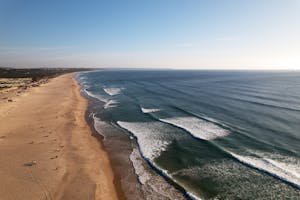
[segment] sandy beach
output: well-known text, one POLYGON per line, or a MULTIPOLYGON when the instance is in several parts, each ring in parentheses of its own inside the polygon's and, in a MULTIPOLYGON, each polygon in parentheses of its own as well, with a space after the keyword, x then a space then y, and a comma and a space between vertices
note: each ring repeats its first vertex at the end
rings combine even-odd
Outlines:
POLYGON ((118 199, 118 193, 114 184, 114 177, 107 154, 103 149, 97 138, 94 137, 85 119, 85 113, 88 103, 86 99, 81 96, 79 87, 73 77, 74 74, 67 74, 52 79, 47 83, 31 89, 18 96, 13 97, 11 101, 0 101, 0 199, 103 199, 107 200, 112 199, 118 199))

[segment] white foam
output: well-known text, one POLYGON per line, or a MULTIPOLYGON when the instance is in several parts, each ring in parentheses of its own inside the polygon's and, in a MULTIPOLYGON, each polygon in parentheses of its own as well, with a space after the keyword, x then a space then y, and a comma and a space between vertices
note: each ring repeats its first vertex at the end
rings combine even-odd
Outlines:
POLYGON ((89 91, 85 88, 84 91, 87 95, 93 97, 93 98, 97 98, 96 95, 95 95, 89 91))
MULTIPOLYGON (((288 162, 280 161, 269 158, 264 157, 244 156, 240 155, 230 152, 231 155, 238 160, 243 163, 262 171, 266 172, 275 176, 287 182, 288 182, 297 187, 300 188, 300 162, 294 159, 293 158, 293 162, 288 162)), ((287 160, 291 161, 291 158, 287 159, 284 160, 288 161, 287 160)))
POLYGON ((181 182, 175 181, 177 180, 173 178, 173 175, 177 173, 176 172, 174 173, 169 173, 168 171, 161 168, 157 165, 154 163, 152 163, 153 166, 161 172, 164 176, 168 177, 177 184, 184 188, 186 192, 186 193, 191 199, 196 200, 200 200, 202 199, 191 192, 188 191, 185 187, 185 186, 180 183, 181 182))
POLYGON ((138 149, 134 148, 132 152, 129 157, 133 165, 135 172, 138 177, 139 180, 141 184, 145 184, 151 177, 149 176, 152 176, 148 173, 147 172, 143 166, 143 160, 142 162, 140 154, 138 150, 138 149))
MULTIPOLYGON (((185 199, 182 194, 177 191, 173 186, 168 183, 159 175, 154 172, 148 168, 147 167, 144 162, 137 148, 134 148, 131 154, 130 155, 130 159, 133 165, 135 172, 138 177, 139 181, 144 187, 144 188, 146 199, 174 199, 183 200, 185 199)), ((158 167, 155 163, 151 162, 153 165, 155 167, 160 171, 166 175, 167 175, 167 172, 158 167)))
POLYGON ((97 99, 105 103, 109 102, 107 101, 109 100, 105 98, 100 95, 98 95, 94 94, 86 89, 84 89, 84 92, 89 96, 97 99))
MULTIPOLYGON (((143 155, 146 159, 151 161, 152 166, 159 170, 163 175, 170 178, 175 182, 180 185, 182 185, 173 179, 171 174, 166 170, 159 167, 154 161, 152 160, 160 155, 162 151, 165 151, 167 147, 170 142, 162 136, 167 135, 168 131, 165 125, 159 122, 124 122, 118 121, 117 124, 123 128, 127 130, 136 136, 139 147, 143 155)), ((140 155, 138 150, 134 149, 130 156, 130 159, 134 166, 135 172, 138 176, 139 180, 142 184, 146 184, 150 186, 154 192, 170 198, 168 199, 172 199, 171 194, 173 187, 167 186, 160 181, 146 170, 142 164, 142 160, 138 160, 140 155)), ((197 200, 201 199, 195 195, 191 193, 187 193, 191 198, 197 200)))
POLYGON ((161 111, 161 109, 153 108, 145 108, 141 107, 142 112, 145 113, 152 113, 161 111))
POLYGON ((95 130, 101 135, 105 138, 103 139, 106 140, 106 138, 105 134, 102 133, 102 131, 101 127, 102 127, 104 122, 102 122, 99 118, 95 117, 95 114, 93 114, 94 126, 95 130))
POLYGON ((104 108, 104 109, 113 108, 113 107, 117 107, 117 106, 119 102, 115 100, 109 100, 105 103, 104 108))
POLYGON ((108 95, 112 96, 120 94, 120 92, 124 89, 122 88, 112 87, 108 88, 110 87, 104 87, 103 89, 108 95))
POLYGON ((187 192, 187 194, 191 199, 196 200, 200 200, 202 199, 190 192, 187 192))
POLYGON ((211 140, 229 135, 228 131, 218 126, 213 123, 194 117, 176 117, 172 118, 163 118, 159 119, 160 121, 171 124, 178 127, 182 128, 186 130, 195 137, 205 140, 211 140))
POLYGON ((104 109, 112 108, 114 107, 118 107, 116 106, 120 103, 118 101, 114 100, 110 100, 98 94, 94 94, 86 89, 84 89, 84 90, 87 95, 97 99, 105 103, 104 105, 104 109))
POLYGON ((137 137, 137 141, 141 150, 142 153, 145 158, 148 159, 152 160, 157 157, 161 154, 161 152, 165 151, 169 143, 163 136, 167 134, 166 133, 164 128, 160 122, 126 122, 118 121, 117 124, 123 128, 127 130, 137 137))

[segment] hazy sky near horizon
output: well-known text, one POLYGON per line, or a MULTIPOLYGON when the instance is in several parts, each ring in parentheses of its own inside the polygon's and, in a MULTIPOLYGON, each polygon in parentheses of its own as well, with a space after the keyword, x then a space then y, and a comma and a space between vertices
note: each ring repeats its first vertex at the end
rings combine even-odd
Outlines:
POLYGON ((300 69, 300 0, 118 0, 0 0, 0 66, 17 67, 159 67, 165 68, 234 69, 300 69))

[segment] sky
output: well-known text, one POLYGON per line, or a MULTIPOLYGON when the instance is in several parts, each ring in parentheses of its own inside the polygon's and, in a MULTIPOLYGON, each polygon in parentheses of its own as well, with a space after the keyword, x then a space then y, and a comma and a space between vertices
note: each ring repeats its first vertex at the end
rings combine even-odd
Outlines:
POLYGON ((7 67, 92 67, 161 68, 196 69, 300 69, 300 0, 0 0, 0 66, 7 67))

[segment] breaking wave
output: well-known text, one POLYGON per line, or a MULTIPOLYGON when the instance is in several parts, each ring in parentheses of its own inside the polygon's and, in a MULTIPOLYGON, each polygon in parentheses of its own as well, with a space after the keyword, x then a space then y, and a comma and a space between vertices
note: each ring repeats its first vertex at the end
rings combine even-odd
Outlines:
POLYGON ((162 125, 160 122, 128 122, 118 121, 117 124, 131 133, 136 137, 141 151, 143 155, 146 159, 152 160, 160 155, 161 152, 165 151, 167 147, 170 142, 164 137, 166 134, 162 125))
POLYGON ((110 87, 104 87, 103 89, 108 95, 112 96, 120 94, 120 92, 124 89, 122 88, 112 87, 108 88, 110 87))
POLYGON ((212 140, 220 137, 224 137, 230 134, 229 133, 228 131, 210 122, 194 117, 175 117, 173 118, 160 118, 159 120, 163 122, 168 123, 186 130, 187 131, 195 137, 205 140, 212 140))
POLYGON ((288 160, 279 161, 269 158, 266 157, 246 156, 239 155, 235 153, 229 152, 232 156, 242 163, 243 163, 258 170, 269 174, 284 181, 297 188, 300 189, 300 162, 294 159, 288 158, 288 160))
POLYGON ((161 111, 161 109, 155 108, 145 108, 141 107, 142 112, 145 113, 150 113, 157 112, 161 111))

